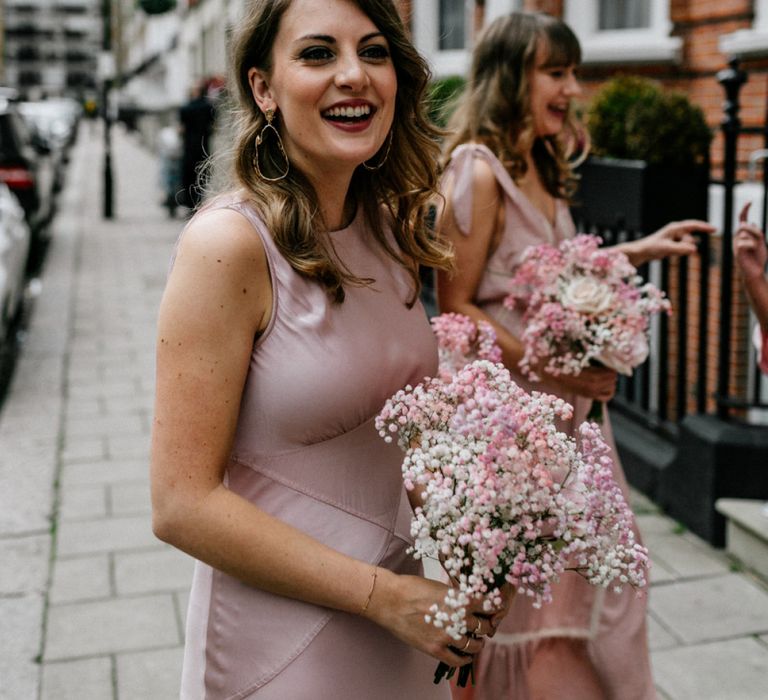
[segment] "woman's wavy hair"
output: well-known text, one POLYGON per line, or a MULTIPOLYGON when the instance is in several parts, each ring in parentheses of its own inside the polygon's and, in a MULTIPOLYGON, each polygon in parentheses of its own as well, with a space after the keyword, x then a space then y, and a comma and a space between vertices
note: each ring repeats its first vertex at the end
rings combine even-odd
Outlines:
POLYGON ((564 67, 581 64, 581 51, 578 39, 568 25, 558 19, 543 13, 515 12, 498 18, 489 24, 480 37, 473 53, 473 60, 466 87, 448 126, 449 135, 443 149, 445 163, 449 160, 451 152, 460 144, 471 141, 485 144, 496 154, 516 181, 528 170, 524 155, 530 147, 545 187, 554 197, 567 198, 574 193, 576 179, 572 172, 575 154, 585 157, 588 149, 586 131, 569 108, 563 130, 555 137, 537 138, 533 133, 529 77, 535 66, 538 47, 543 46, 547 52, 544 67, 564 67))
MULTIPOLYGON (((372 232, 387 254, 408 271, 413 281, 413 294, 407 302, 411 307, 420 292, 419 265, 449 268, 452 258, 448 247, 434 238, 428 226, 427 211, 438 185, 439 133, 425 115, 425 94, 431 75, 427 64, 408 39, 400 17, 391 0, 355 0, 356 5, 368 16, 387 40, 397 78, 397 90, 391 136, 369 162, 376 165, 389 154, 382 166, 373 172, 360 165, 354 173, 349 194, 362 209, 372 232), (397 245, 390 245, 384 230, 385 218, 397 245)), ((334 302, 343 302, 345 285, 366 285, 374 281, 355 276, 336 259, 322 218, 316 193, 307 178, 292 165, 285 178, 273 183, 261 178, 253 165, 256 157, 255 140, 267 121, 254 101, 248 81, 248 69, 255 67, 269 74, 271 68, 272 50, 281 18, 291 4, 291 0, 251 0, 244 16, 234 31, 230 45, 231 73, 229 91, 231 104, 232 134, 229 161, 228 186, 242 187, 258 209, 282 254, 298 273, 321 284, 334 302)), ((285 170, 285 161, 277 146, 277 139, 266 137, 258 155, 261 170, 267 177, 277 177, 285 170)), ((279 111, 273 123, 280 129, 279 111)))

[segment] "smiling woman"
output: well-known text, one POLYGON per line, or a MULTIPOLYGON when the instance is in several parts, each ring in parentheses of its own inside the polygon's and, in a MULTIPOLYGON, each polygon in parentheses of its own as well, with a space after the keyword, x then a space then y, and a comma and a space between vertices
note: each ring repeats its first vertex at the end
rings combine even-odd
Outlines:
MULTIPOLYGON (((517 12, 494 19, 476 43, 467 87, 449 126, 453 130, 446 142, 443 187, 446 204, 437 228, 455 247, 456 271, 438 275, 438 295, 441 311, 465 314, 476 322, 485 321, 494 328, 505 363, 517 383, 529 390, 555 394, 574 407, 572 419, 560 423, 560 429, 575 436, 594 402, 607 402, 615 392, 616 372, 604 366, 590 366, 571 376, 548 371, 548 357, 537 365, 540 381, 530 381, 519 371, 525 353, 521 340, 527 324, 523 308, 509 309, 503 304, 527 248, 544 244, 556 247, 576 234, 567 203, 576 185, 572 167, 587 145, 571 104, 580 93, 577 75, 582 49, 569 26, 554 17, 539 13, 517 12)), ((517 596, 499 631, 475 660, 477 686, 455 690, 455 700, 562 698, 570 700, 652 700, 656 697, 650 667, 645 621, 646 601, 627 588, 621 593, 593 589, 575 571, 568 571, 553 589, 553 602, 535 610, 524 596, 517 596)), ((616 246, 636 265, 670 255, 688 255, 696 251, 691 232, 714 230, 704 221, 674 222, 641 240, 616 246)), ((600 297, 588 279, 569 289, 571 301, 597 310, 611 301, 600 297)), ((612 465, 616 482, 627 492, 626 482, 617 458, 612 465)), ((608 418, 600 429, 616 454, 608 418)))
POLYGON ((400 477, 401 453, 380 442, 373 420, 389 395, 437 370, 437 347, 418 297, 418 265, 447 266, 451 258, 429 235, 422 215, 436 188, 436 134, 421 109, 430 72, 407 38, 391 0, 253 0, 233 37, 231 91, 239 100, 230 187, 207 202, 182 232, 159 314, 156 398, 152 453, 153 524, 156 534, 197 559, 188 613, 182 698, 256 698, 263 700, 446 698, 447 689, 432 684, 434 658, 456 667, 468 663, 493 628, 476 601, 467 611, 467 627, 477 633, 457 642, 424 620, 428 608, 445 597, 446 585, 424 578, 419 564, 407 554, 411 508, 400 477))

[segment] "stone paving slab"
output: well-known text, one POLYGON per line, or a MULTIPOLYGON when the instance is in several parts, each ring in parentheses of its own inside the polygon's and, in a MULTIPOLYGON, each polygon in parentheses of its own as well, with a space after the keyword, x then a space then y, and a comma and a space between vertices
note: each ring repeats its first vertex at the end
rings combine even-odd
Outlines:
POLYGON ((0 700, 24 700, 38 697, 40 666, 37 659, 42 643, 42 631, 40 623, 43 612, 43 597, 39 593, 9 598, 0 598, 0 700))
POLYGON ((117 660, 118 700, 169 700, 178 697, 183 655, 183 648, 176 648, 128 654, 118 654, 117 660))
MULTIPOLYGON (((48 569, 51 541, 50 534, 42 535, 24 536, 7 539, 0 539, 0 596, 16 595, 33 592, 45 593, 47 586, 48 569)), ((3 621, 0 617, 0 626, 3 621)))
MULTIPOLYGON (((114 696, 113 665, 110 657, 98 657, 82 660, 48 663, 43 667, 41 700, 111 700, 114 696)), ((168 700, 174 697, 169 695, 168 700)))
POLYGON ((756 639, 742 638, 724 642, 698 645, 656 652, 652 656, 653 666, 656 683, 662 691, 675 700, 759 700, 768 696, 768 648, 756 639))
POLYGON ((60 459, 63 464, 77 463, 77 462, 102 460, 106 458, 108 453, 106 436, 67 436, 65 440, 64 446, 60 454, 60 459))
POLYGON ((58 514, 60 521, 91 519, 107 516, 107 494, 108 488, 104 485, 98 484, 96 485, 69 486, 61 490, 58 514))
POLYGON ((61 474, 61 483, 63 488, 114 484, 127 481, 134 482, 148 477, 149 465, 146 459, 109 459, 103 458, 96 462, 88 461, 74 462, 63 466, 61 474))
POLYGON ((69 521, 60 524, 57 540, 57 555, 63 556, 125 550, 159 546, 159 542, 152 533, 150 520, 145 516, 129 516, 83 521, 69 521))
POLYGON ((51 604, 79 602, 91 599, 101 599, 108 598, 112 593, 110 569, 110 556, 106 554, 101 555, 67 558, 59 557, 56 561, 53 568, 53 579, 49 595, 51 604))
POLYGON ((150 445, 150 422, 148 417, 142 433, 133 436, 117 435, 109 435, 107 438, 108 452, 113 458, 120 459, 134 459, 143 460, 145 467, 145 474, 147 474, 149 467, 150 445))
POLYGON ((117 593, 120 597, 144 593, 181 590, 186 591, 191 585, 194 560, 180 551, 170 547, 166 547, 161 550, 149 552, 115 553, 114 558, 114 568, 117 593))
POLYGON ((651 651, 679 646, 680 641, 673 635, 650 613, 647 618, 648 634, 648 644, 651 651))
POLYGON ((668 584, 654 588, 649 598, 649 607, 656 617, 663 620, 667 628, 686 644, 726 639, 738 636, 768 633, 768 596, 765 589, 743 574, 726 574, 726 575, 668 584))
POLYGON ((690 577, 722 574, 728 572, 731 564, 723 554, 716 553, 705 545, 699 540, 683 534, 674 534, 658 535, 650 534, 645 540, 645 544, 652 552, 653 560, 680 577, 690 577))
POLYGON ((153 595, 141 597, 50 606, 44 656, 46 661, 81 658, 125 651, 147 650, 180 645, 174 599, 169 595, 153 595))
MULTIPOLYGON (((55 466, 52 459, 36 455, 18 454, 16 460, 6 453, 0 468, 0 535, 50 532, 52 511, 51 488, 55 474, 55 466)), ((12 444, 8 452, 14 451, 12 444)))
POLYGON ((141 480, 111 484, 109 488, 110 512, 114 515, 133 515, 142 514, 147 515, 151 514, 150 487, 149 478, 141 480))
POLYGON ((652 585, 671 582, 676 580, 679 578, 679 574, 671 569, 663 562, 658 560, 652 554, 651 558, 650 577, 650 581, 652 585))
POLYGON ((119 435, 127 433, 133 436, 140 435, 144 432, 144 424, 140 416, 128 413, 121 415, 105 415, 93 417, 68 417, 65 428, 68 439, 72 437, 102 435, 106 436, 119 435))

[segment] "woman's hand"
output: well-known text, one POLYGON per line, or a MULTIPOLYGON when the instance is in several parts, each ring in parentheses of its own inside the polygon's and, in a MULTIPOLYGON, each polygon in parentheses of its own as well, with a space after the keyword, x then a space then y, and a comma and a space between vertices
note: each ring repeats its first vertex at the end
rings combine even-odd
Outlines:
POLYGON ((627 255, 631 263, 636 267, 652 260, 657 260, 669 257, 687 256, 696 252, 697 248, 696 239, 693 234, 697 232, 710 234, 717 229, 705 221, 692 219, 676 222, 670 222, 652 234, 633 241, 615 246, 627 255))
POLYGON ((505 583, 500 589, 502 603, 500 607, 490 614, 490 622, 493 630, 487 636, 492 637, 495 635, 499 625, 509 612, 513 600, 517 590, 510 583, 505 583))
POLYGON ((577 375, 547 375, 547 383, 553 383, 568 391, 595 401, 606 402, 613 398, 616 390, 617 374, 614 370, 600 366, 590 366, 585 368, 577 375))
POLYGON ((473 655, 478 654, 485 644, 483 637, 496 631, 492 621, 501 611, 497 612, 491 618, 483 609, 483 601, 479 599, 472 601, 467 607, 467 625, 468 633, 459 640, 455 640, 444 631, 425 619, 435 602, 441 606, 449 589, 445 584, 418 576, 398 575, 380 568, 378 580, 365 616, 389 631, 402 641, 428 654, 452 667, 459 667, 470 663, 473 655))
POLYGON ((763 277, 765 273, 765 266, 768 259, 768 252, 762 230, 754 224, 742 223, 734 236, 733 243, 734 259, 740 269, 743 276, 747 279, 763 277))
POLYGON ((760 227, 747 221, 748 211, 752 203, 746 203, 739 215, 739 227, 733 237, 733 247, 734 259, 739 267, 744 278, 748 280, 758 278, 762 279, 765 273, 765 266, 768 261, 768 250, 763 232, 760 227))
MULTIPOLYGON (((491 611, 487 611, 482 608, 483 598, 478 599, 481 606, 481 611, 476 611, 474 607, 470 608, 473 612, 467 615, 467 629, 476 636, 485 635, 492 638, 495 634, 499 624, 508 613, 513 599, 516 593, 516 589, 510 583, 504 583, 499 589, 501 596, 501 605, 491 611), (486 626, 480 624, 479 619, 490 621, 491 629, 489 632, 485 632, 486 626)), ((452 586, 456 587, 459 583, 456 579, 446 572, 451 582, 452 586)), ((440 555, 440 562, 443 563, 444 557, 440 555)))
POLYGON ((743 278, 744 288, 751 306, 764 333, 768 331, 768 282, 765 276, 765 266, 768 261, 768 250, 763 232, 757 225, 747 222, 747 217, 750 204, 748 203, 739 214, 739 220, 740 224, 733 238, 733 247, 734 259, 740 270, 743 278))

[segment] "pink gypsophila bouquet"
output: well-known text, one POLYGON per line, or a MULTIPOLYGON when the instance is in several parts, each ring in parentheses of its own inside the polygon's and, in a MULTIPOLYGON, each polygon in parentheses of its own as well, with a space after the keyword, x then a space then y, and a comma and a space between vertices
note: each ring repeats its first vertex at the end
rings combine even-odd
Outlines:
MULTIPOLYGON (((427 619, 458 640, 467 633, 465 618, 468 600, 480 595, 488 612, 501 605, 501 585, 508 583, 538 606, 551 600, 551 586, 567 568, 578 571, 593 585, 644 586, 648 552, 635 541, 630 510, 612 476, 610 452, 595 424, 583 423, 579 442, 556 429, 556 420, 572 416, 572 406, 555 396, 521 390, 503 365, 477 358, 450 376, 449 372, 400 391, 388 401, 376 420, 377 428, 386 441, 396 440, 405 453, 402 469, 406 488, 420 490, 424 503, 416 509, 411 527, 414 557, 439 557, 454 584, 441 606, 434 605, 427 619)), ((463 666, 458 683, 465 686, 472 665, 463 666)), ((453 670, 440 663, 435 682, 453 670)))
POLYGON ((528 248, 512 278, 512 291, 503 303, 509 308, 523 306, 524 330, 521 337, 525 352, 520 364, 522 372, 534 381, 540 379, 533 367, 546 360, 543 369, 550 374, 577 374, 594 361, 627 376, 648 357, 648 337, 651 315, 661 311, 670 312, 670 305, 663 292, 650 283, 645 283, 624 254, 615 250, 600 248, 601 239, 597 236, 582 234, 563 242, 557 247, 542 245, 528 248))

